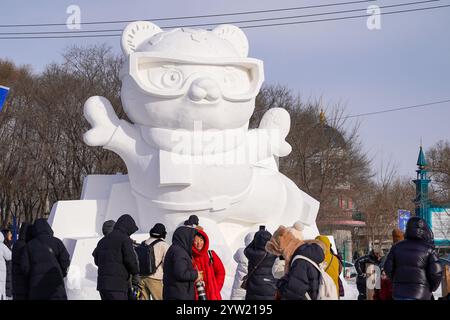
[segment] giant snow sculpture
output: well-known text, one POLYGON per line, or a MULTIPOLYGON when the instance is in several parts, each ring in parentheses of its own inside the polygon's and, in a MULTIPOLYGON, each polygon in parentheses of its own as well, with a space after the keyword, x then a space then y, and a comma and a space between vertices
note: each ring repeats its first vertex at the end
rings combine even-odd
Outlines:
POLYGON ((82 200, 57 202, 52 209, 50 220, 56 236, 63 238, 72 258, 67 284, 69 297, 73 299, 99 298, 95 289, 97 272, 90 254, 101 236, 101 225, 105 220, 116 219, 123 213, 132 214, 140 228, 134 239, 141 240, 147 237, 149 229, 157 222, 163 222, 169 231, 169 242, 173 230, 191 214, 199 215, 201 224, 210 237, 211 247, 216 250, 226 266, 228 275, 223 294, 226 299, 234 276, 235 265, 231 257, 235 250, 242 246, 244 236, 250 231, 256 231, 262 223, 273 232, 280 224, 291 225, 298 220, 303 223, 305 236, 311 238, 319 234, 315 222, 319 203, 300 189, 277 169, 276 158, 288 155, 292 148, 285 140, 290 128, 290 117, 286 110, 274 107, 265 113, 258 129, 248 130, 249 120, 255 108, 255 99, 264 80, 263 61, 248 57, 248 42, 244 33, 237 27, 230 25, 220 25, 211 31, 185 28, 164 31, 151 22, 139 21, 127 26, 123 33, 121 42, 125 60, 120 76, 122 83, 121 97, 124 109, 131 122, 118 118, 108 100, 98 96, 89 98, 84 105, 84 114, 92 128, 83 135, 86 144, 111 150, 122 158, 128 169, 128 175, 89 176, 84 180, 82 200))

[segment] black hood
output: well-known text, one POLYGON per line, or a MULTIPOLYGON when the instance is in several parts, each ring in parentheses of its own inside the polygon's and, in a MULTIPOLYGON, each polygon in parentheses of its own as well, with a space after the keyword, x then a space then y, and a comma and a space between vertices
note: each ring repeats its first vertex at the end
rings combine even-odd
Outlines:
POLYGON ((261 250, 265 250, 266 243, 271 239, 272 235, 269 231, 265 230, 261 230, 257 232, 256 232, 254 237, 253 244, 254 249, 261 250))
POLYGON ((172 244, 175 244, 181 247, 187 252, 188 252, 191 257, 192 254, 192 247, 195 235, 198 233, 196 229, 191 227, 183 226, 179 226, 175 231, 172 238, 172 244))
POLYGON ((322 248, 319 244, 313 243, 306 243, 302 245, 296 250, 295 250, 294 254, 292 258, 296 255, 302 255, 312 260, 316 263, 319 264, 324 261, 325 257, 324 252, 322 248))
POLYGON ((108 220, 103 223, 102 230, 103 235, 105 236, 110 233, 114 230, 115 221, 113 220, 108 220))
POLYGON ((21 225, 19 233, 19 240, 21 240, 27 242, 31 240, 32 238, 32 230, 33 232, 32 224, 24 222, 21 225))
POLYGON ((125 233, 129 236, 136 232, 139 229, 136 224, 134 220, 130 215, 126 214, 124 214, 118 219, 114 226, 114 230, 119 230, 125 233))
POLYGON ((261 230, 255 233, 253 241, 246 247, 244 251, 244 255, 250 260, 260 259, 267 253, 267 256, 274 256, 270 253, 268 253, 265 248, 266 244, 271 238, 272 237, 271 233, 266 230, 261 230))
POLYGON ((33 237, 37 237, 40 235, 44 235, 42 234, 53 236, 53 231, 46 219, 42 218, 36 220, 32 228, 33 230, 32 235, 33 233, 33 237))
POLYGON ((434 236, 426 221, 419 217, 413 217, 409 219, 407 223, 405 235, 405 239, 421 240, 429 243, 433 242, 433 241, 434 236))

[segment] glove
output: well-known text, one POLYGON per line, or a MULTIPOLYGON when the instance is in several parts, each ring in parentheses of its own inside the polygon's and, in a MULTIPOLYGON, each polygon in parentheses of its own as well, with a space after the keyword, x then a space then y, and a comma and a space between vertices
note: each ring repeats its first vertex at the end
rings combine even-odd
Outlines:
POLYGON ((140 281, 141 280, 139 275, 133 275, 132 278, 131 283, 132 281, 132 286, 136 286, 137 287, 139 285, 140 281))

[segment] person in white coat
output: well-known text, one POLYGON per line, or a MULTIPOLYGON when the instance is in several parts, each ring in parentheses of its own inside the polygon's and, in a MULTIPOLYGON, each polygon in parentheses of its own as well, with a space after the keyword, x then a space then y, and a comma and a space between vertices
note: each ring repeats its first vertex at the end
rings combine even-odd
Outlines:
POLYGON ((10 261, 12 258, 12 254, 10 249, 3 243, 4 241, 4 237, 2 233, 0 233, 0 300, 5 300, 6 298, 6 278, 7 276, 6 261, 10 261))
POLYGON ((235 253, 233 257, 238 264, 237 266, 230 299, 233 300, 245 300, 246 290, 242 289, 241 285, 243 277, 247 274, 248 270, 248 260, 244 253, 245 248, 251 243, 254 237, 255 232, 251 232, 246 235, 244 240, 245 246, 238 249, 235 253))

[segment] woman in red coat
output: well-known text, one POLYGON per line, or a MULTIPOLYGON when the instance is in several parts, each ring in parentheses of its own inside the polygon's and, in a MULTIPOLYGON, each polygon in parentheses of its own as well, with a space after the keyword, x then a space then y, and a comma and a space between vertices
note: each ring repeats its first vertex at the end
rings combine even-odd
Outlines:
MULTIPOLYGON (((198 234, 195 236, 192 250, 193 262, 194 268, 201 272, 202 272, 205 285, 206 296, 207 300, 222 300, 220 292, 224 284, 225 270, 222 262, 215 252, 213 250, 209 250, 209 239, 205 232, 198 227, 198 234)), ((195 299, 198 300, 198 294, 195 286, 195 299)))

